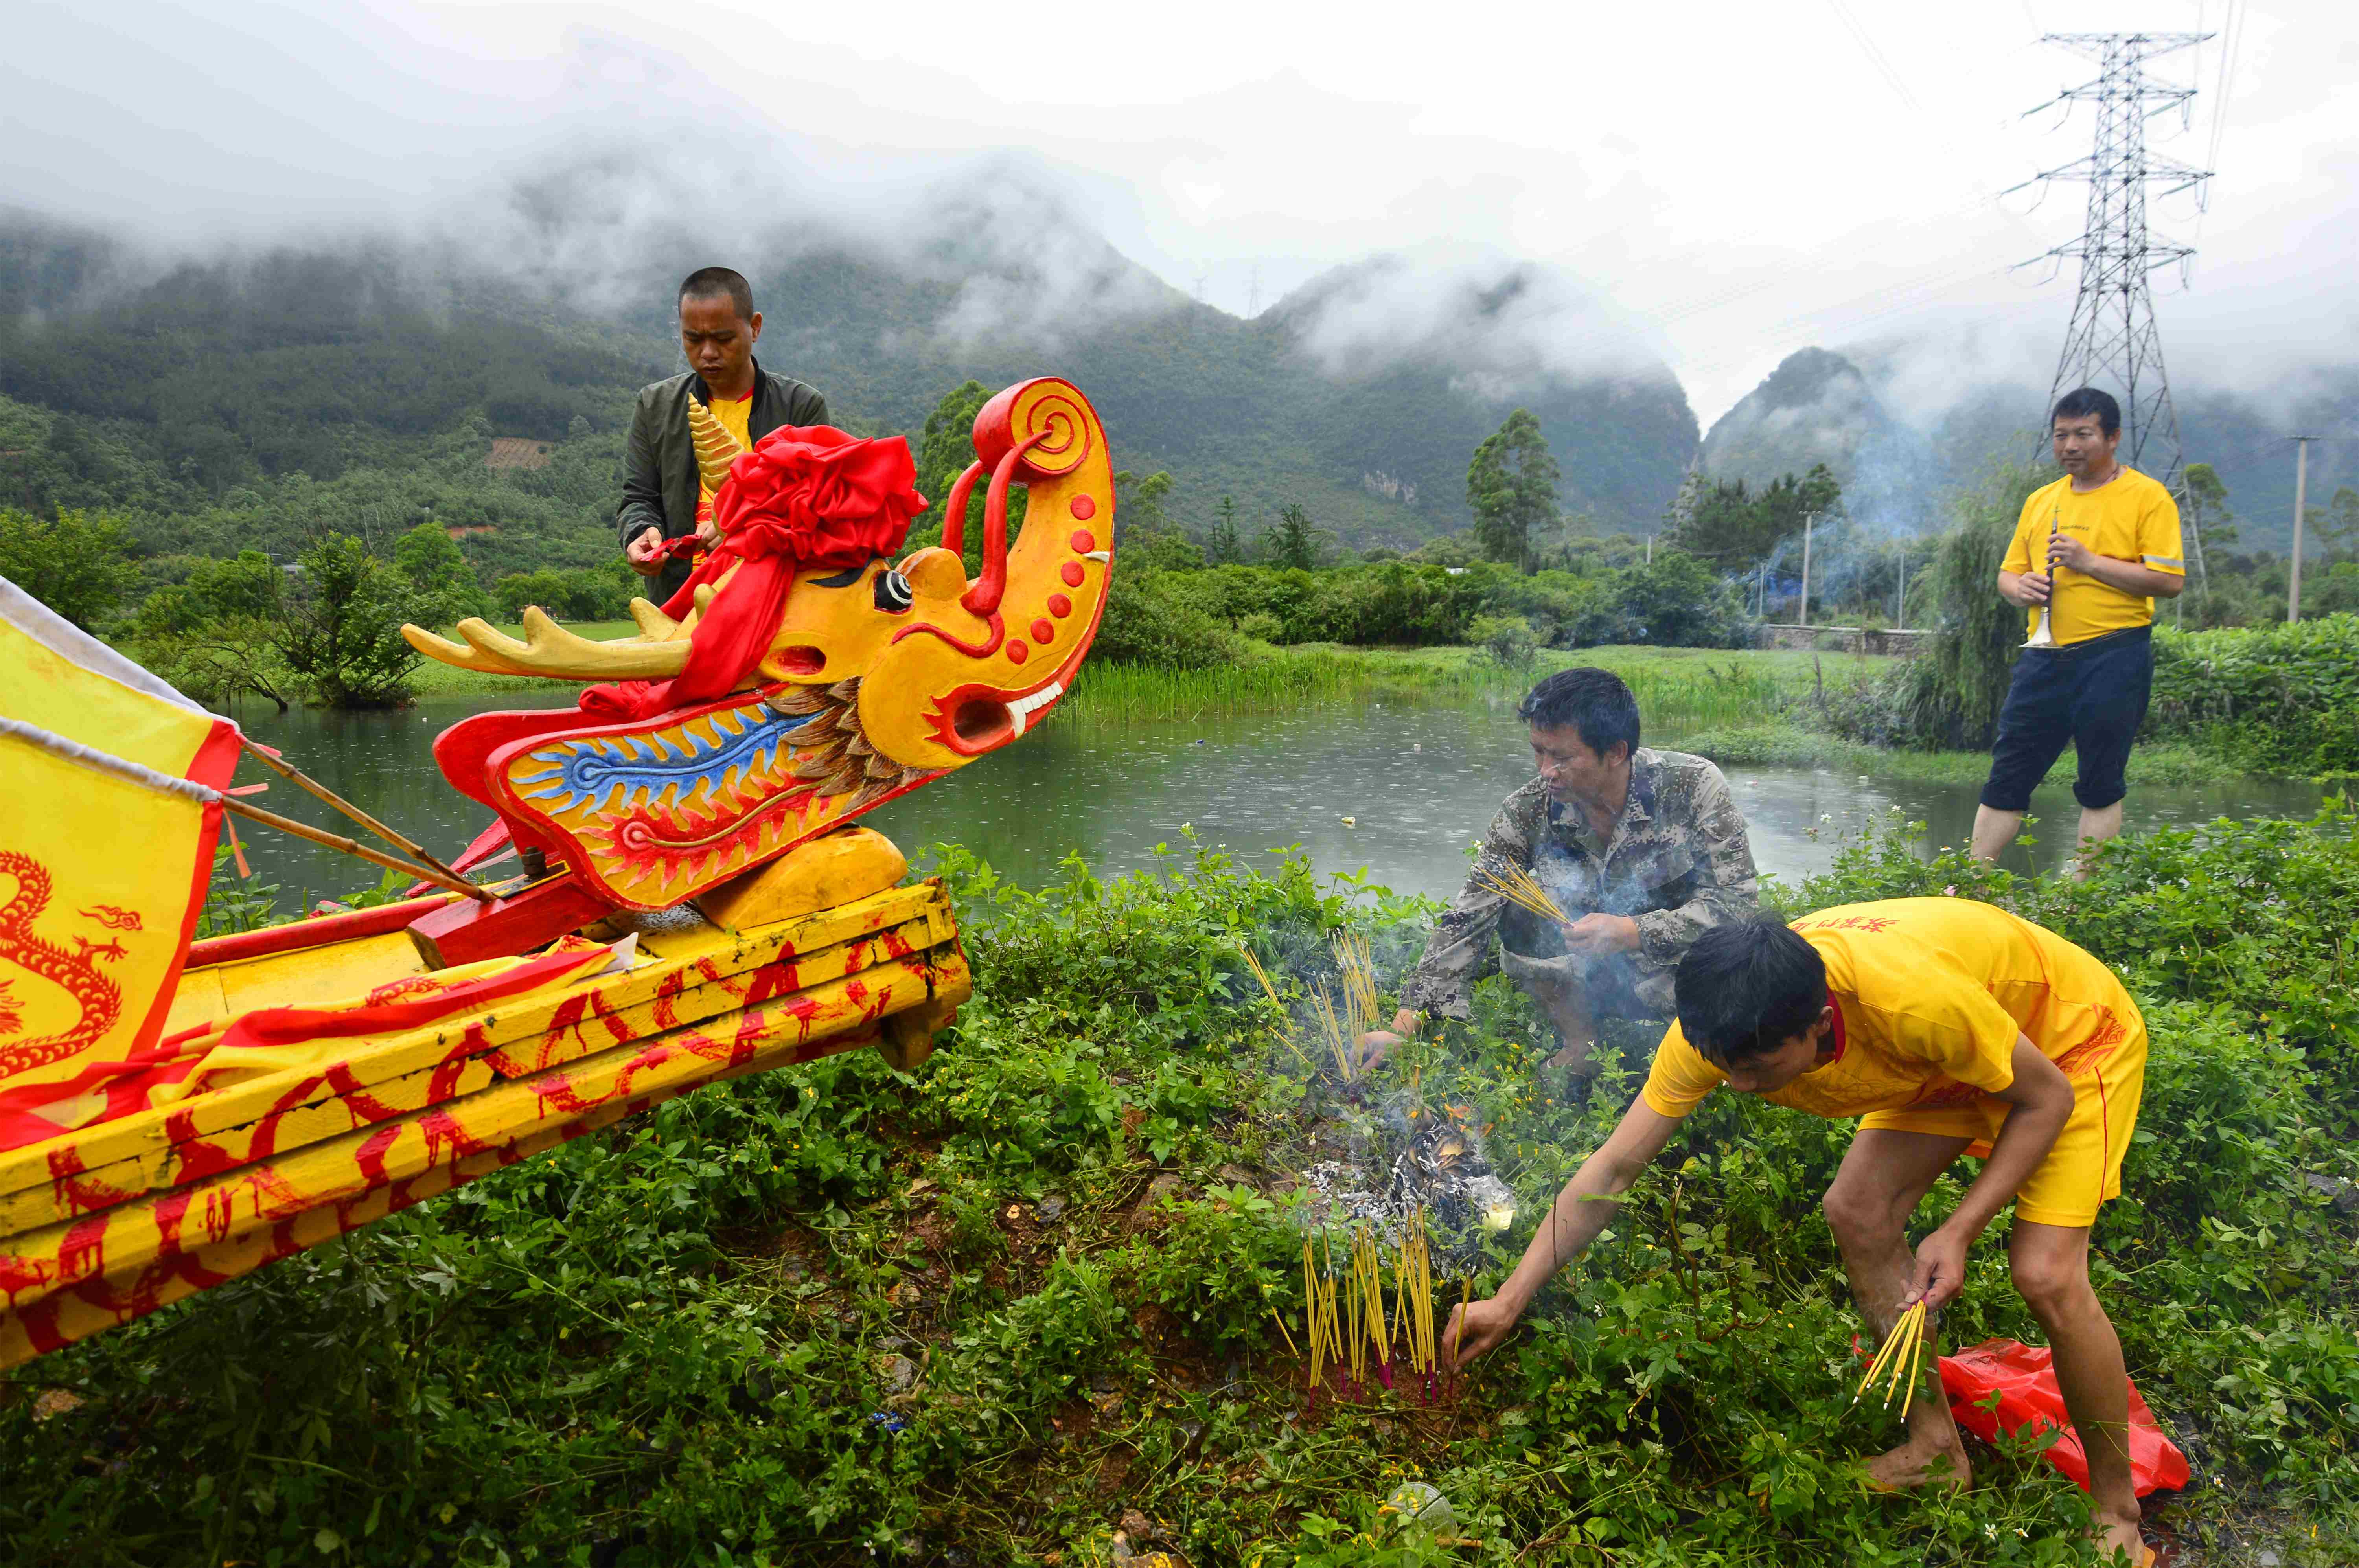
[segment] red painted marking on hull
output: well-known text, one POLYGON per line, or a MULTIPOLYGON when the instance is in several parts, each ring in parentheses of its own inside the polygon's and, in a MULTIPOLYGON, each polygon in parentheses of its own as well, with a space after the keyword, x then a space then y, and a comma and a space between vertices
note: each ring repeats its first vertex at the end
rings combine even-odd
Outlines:
POLYGON ((386 1162, 387 1152, 401 1132, 399 1127, 386 1127, 371 1135, 355 1152, 355 1164, 372 1185, 383 1184, 386 1179, 386 1162))
POLYGON ((193 1199, 193 1194, 183 1191, 171 1194, 158 1200, 154 1212, 161 1248, 167 1255, 182 1251, 180 1232, 186 1213, 193 1199))
POLYGON ((16 1254, 0 1254, 0 1290, 5 1290, 13 1307, 15 1297, 23 1291, 47 1282, 54 1273, 54 1266, 45 1260, 30 1259, 16 1254))
POLYGON ((75 1223, 68 1231, 60 1250, 59 1277, 61 1281, 71 1281, 103 1272, 105 1221, 104 1217, 92 1217, 75 1223))

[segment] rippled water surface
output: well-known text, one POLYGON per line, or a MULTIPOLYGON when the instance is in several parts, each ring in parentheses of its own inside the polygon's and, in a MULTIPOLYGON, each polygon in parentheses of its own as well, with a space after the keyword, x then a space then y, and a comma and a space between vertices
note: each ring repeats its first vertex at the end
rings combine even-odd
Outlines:
MULTIPOLYGON (((1447 898, 1463 880, 1467 844, 1482 836, 1501 799, 1531 776, 1522 728, 1506 698, 1461 704, 1386 702, 1299 710, 1278 717, 1125 726, 1054 720, 1016 744, 872 812, 864 820, 915 853, 934 841, 960 841, 1022 883, 1049 881, 1062 858, 1077 852, 1103 873, 1149 864, 1158 844, 1181 845, 1185 828, 1256 863, 1299 844, 1321 871, 1361 871, 1395 889, 1447 898)), ((512 697, 430 702, 396 714, 245 711, 247 730, 335 790, 441 853, 453 854, 491 820, 489 811, 449 790, 433 765, 430 745, 440 730, 473 712, 527 705, 512 697)), ((1906 819, 1926 822, 1931 846, 1963 843, 1978 788, 1790 768, 1729 768, 1761 868, 1792 881, 1829 866, 1841 831, 1897 806, 1906 819)), ((2310 813, 2320 801, 2316 786, 2250 778, 2215 786, 2133 789, 2132 827, 2310 813)), ((277 881, 286 898, 335 893, 372 881, 368 869, 337 853, 254 827, 242 835, 261 881, 277 881)), ((2061 860, 2073 816, 2068 759, 2034 803, 2054 826, 2044 843, 2012 852, 2018 870, 2061 860)), ((281 783, 255 803, 308 821, 334 821, 324 808, 281 783)), ((1648 735, 1648 743, 1676 747, 1676 735, 1648 735)))

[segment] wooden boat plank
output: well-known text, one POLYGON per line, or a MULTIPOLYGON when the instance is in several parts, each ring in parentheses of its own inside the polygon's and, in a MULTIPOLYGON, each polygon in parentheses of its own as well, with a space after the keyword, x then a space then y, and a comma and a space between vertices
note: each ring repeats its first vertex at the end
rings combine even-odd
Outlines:
POLYGON ((858 1032, 871 1034, 881 1018, 940 996, 962 1000, 973 981, 956 950, 943 967, 895 966, 889 978, 857 975, 553 1068, 424 1109, 416 1116, 344 1135, 136 1203, 0 1239, 0 1285, 9 1295, 0 1367, 71 1340, 58 1314, 75 1300, 100 1311, 84 1333, 137 1315, 158 1303, 144 1286, 126 1296, 81 1286, 123 1277, 151 1282, 194 1274, 205 1285, 229 1276, 201 1263, 204 1249, 286 1227, 293 1243, 307 1213, 340 1216, 372 1192, 411 1180, 451 1161, 494 1152, 584 1118, 613 1102, 655 1102, 718 1078, 826 1054, 829 1040, 858 1032))
MULTIPOLYGON (((711 980, 669 999, 607 1013, 592 1003, 571 1026, 470 1057, 453 1058, 362 1087, 324 1068, 309 1075, 260 1118, 202 1136, 176 1141, 159 1155, 152 1151, 88 1170, 60 1169, 48 1184, 0 1195, 0 1237, 95 1212, 251 1162, 287 1153, 318 1141, 402 1116, 485 1087, 495 1079, 520 1079, 550 1066, 743 1008, 745 988, 711 980)), ((847 943, 815 953, 796 966, 806 988, 872 969, 878 948, 875 943, 847 943)), ((940 963, 953 946, 919 949, 895 962, 940 963)), ((913 936, 926 933, 921 919, 898 929, 913 936)))
MULTIPOLYGON (((360 1087, 570 1026, 595 1003, 610 1012, 646 1003, 674 1004, 690 988, 767 968, 775 971, 750 983, 792 989, 798 959, 833 945, 883 937, 891 929, 922 921, 929 940, 914 943, 896 930, 875 957, 889 957, 893 946, 930 947, 951 939, 955 932, 947 895, 930 880, 738 935, 704 955, 643 965, 582 989, 531 994, 497 1011, 452 1019, 375 1045, 342 1064, 360 1087)), ((306 1074, 294 1068, 172 1105, 155 1108, 0 1154, 0 1193, 16 1192, 251 1121, 268 1113, 306 1074)))

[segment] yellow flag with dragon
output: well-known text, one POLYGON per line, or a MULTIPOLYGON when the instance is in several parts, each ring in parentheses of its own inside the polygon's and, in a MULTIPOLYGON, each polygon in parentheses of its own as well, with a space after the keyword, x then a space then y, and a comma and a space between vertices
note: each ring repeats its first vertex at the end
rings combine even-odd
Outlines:
POLYGON ((228 784, 239 753, 237 729, 0 579, 0 1148, 17 1146, 106 1114, 109 1090, 154 1052, 207 888, 222 810, 214 792, 228 784))

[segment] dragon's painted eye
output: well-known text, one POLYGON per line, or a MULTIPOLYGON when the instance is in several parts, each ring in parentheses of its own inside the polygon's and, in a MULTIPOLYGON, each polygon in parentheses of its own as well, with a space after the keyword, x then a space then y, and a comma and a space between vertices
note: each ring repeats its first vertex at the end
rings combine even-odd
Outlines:
POLYGON ((908 579, 897 569, 888 568, 875 576, 874 590, 875 603, 879 610, 891 613, 907 611, 913 602, 913 594, 908 579))

